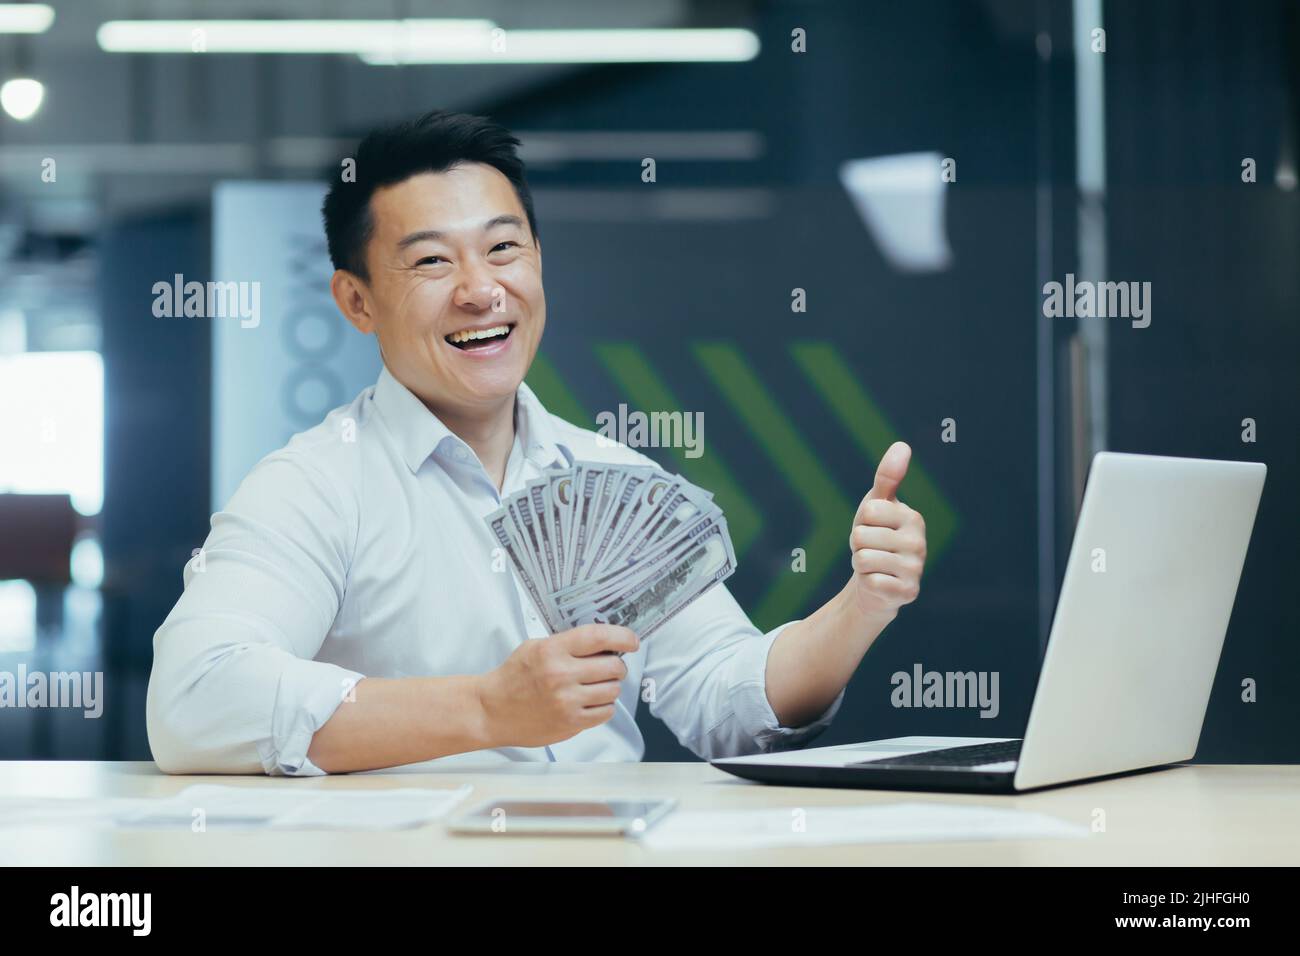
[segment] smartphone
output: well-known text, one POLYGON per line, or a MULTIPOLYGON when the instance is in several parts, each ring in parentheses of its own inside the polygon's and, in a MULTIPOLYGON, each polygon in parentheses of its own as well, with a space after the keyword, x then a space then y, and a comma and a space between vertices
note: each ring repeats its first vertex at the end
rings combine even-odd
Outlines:
POLYGON ((677 803, 671 799, 600 799, 511 798, 484 801, 447 822, 447 831, 464 834, 575 834, 625 836, 639 836, 670 812, 677 803))

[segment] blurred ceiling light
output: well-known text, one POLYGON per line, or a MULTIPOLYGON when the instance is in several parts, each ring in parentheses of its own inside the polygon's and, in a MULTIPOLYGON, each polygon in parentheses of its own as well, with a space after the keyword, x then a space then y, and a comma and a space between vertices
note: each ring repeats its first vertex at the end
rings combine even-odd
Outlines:
POLYGON ((52 7, 45 4, 0 3, 0 33, 17 33, 36 34, 46 32, 54 21, 55 13, 52 7))
POLYGON ((746 29, 656 29, 500 30, 488 19, 396 19, 392 20, 119 20, 102 23, 96 35, 100 48, 108 52, 145 53, 189 53, 354 54, 374 65, 457 63, 733 62, 752 60, 760 49, 757 35, 746 29))
POLYGON ((38 80, 27 78, 16 78, 7 81, 0 85, 0 107, 13 118, 20 121, 26 121, 38 112, 44 97, 44 86, 38 80))
POLYGON ((1288 149, 1284 148, 1282 154, 1279 158, 1275 172, 1275 185, 1285 191, 1294 191, 1297 186, 1297 172, 1295 162, 1288 149))
POLYGON ((946 186, 941 178, 942 155, 936 152, 921 152, 845 161, 839 168, 839 177, 854 206, 887 262, 901 272, 922 273, 942 271, 951 264, 953 255, 947 239, 945 224, 946 186))
POLYGON ((671 29, 486 30, 476 37, 471 32, 454 37, 442 37, 427 45, 411 45, 393 55, 360 54, 363 61, 375 65, 479 63, 605 63, 662 62, 744 62, 756 57, 760 48, 758 36, 748 29, 671 29))
POLYGON ((482 19, 391 19, 387 20, 120 20, 103 22, 97 32, 97 42, 103 51, 132 53, 351 54, 395 57, 428 44, 455 42, 458 37, 488 36, 494 22, 482 19))
POLYGON ((79 587, 88 588, 98 588, 103 584, 104 568, 102 547, 97 537, 89 533, 79 535, 73 545, 70 556, 70 575, 74 584, 79 587))

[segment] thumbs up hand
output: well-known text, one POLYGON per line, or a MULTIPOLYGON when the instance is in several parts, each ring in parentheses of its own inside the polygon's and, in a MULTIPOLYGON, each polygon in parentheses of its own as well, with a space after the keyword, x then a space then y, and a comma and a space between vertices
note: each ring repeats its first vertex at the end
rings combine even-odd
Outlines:
POLYGON ((926 554, 925 522, 920 514, 897 500, 898 489, 906 474, 911 456, 911 448, 903 442, 895 442, 887 451, 878 465, 873 486, 863 499, 857 511, 849 540, 854 574, 852 585, 858 610, 865 616, 893 618, 900 607, 917 599, 926 554))

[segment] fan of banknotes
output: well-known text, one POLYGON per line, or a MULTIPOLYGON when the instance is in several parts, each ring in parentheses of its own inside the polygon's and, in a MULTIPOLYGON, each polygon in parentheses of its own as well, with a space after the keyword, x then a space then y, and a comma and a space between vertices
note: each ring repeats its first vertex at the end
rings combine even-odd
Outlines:
POLYGON ((485 518, 491 532, 552 634, 588 623, 607 623, 626 626, 643 638, 735 570, 736 560, 722 511, 712 502, 712 495, 679 477, 652 467, 576 461, 570 468, 550 470, 503 501, 502 507, 485 518))

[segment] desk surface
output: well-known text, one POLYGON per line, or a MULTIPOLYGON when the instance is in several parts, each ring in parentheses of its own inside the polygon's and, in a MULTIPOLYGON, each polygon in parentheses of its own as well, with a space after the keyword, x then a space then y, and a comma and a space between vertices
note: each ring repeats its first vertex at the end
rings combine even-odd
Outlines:
POLYGON ((436 822, 418 829, 389 832, 188 830, 128 830, 66 826, 0 827, 0 864, 39 865, 386 865, 450 864, 454 865, 873 864, 900 865, 1300 865, 1300 766, 1188 766, 1012 797, 778 787, 743 781, 701 763, 625 764, 521 764, 467 771, 368 774, 297 779, 248 777, 165 776, 149 762, 0 762, 0 797, 86 797, 167 796, 196 783, 352 789, 473 785, 474 791, 461 807, 480 800, 526 796, 571 797, 674 796, 686 810, 860 805, 919 800, 1023 808, 1090 825, 1096 808, 1105 811, 1105 831, 1084 839, 863 845, 726 852, 652 852, 626 839, 599 837, 452 836, 436 822))

